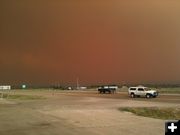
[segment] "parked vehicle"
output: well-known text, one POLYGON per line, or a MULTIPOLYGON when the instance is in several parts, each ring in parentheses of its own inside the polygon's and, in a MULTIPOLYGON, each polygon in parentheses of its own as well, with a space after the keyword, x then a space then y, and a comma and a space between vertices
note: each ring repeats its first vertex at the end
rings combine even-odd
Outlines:
POLYGON ((139 97, 143 97, 150 98, 154 97, 154 98, 158 96, 158 94, 157 90, 154 90, 147 87, 131 87, 128 89, 128 93, 131 98, 139 97))
POLYGON ((98 88, 99 93, 104 93, 108 92, 110 94, 111 93, 115 93, 118 88, 118 86, 102 86, 98 88))

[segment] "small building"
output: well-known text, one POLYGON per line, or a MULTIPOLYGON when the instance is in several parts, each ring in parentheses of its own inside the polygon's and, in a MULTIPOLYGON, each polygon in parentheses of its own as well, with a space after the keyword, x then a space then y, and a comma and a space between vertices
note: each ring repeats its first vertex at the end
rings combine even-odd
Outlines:
POLYGON ((0 90, 11 90, 11 86, 9 85, 3 85, 5 86, 0 86, 0 90))
POLYGON ((88 88, 86 87, 82 86, 78 88, 81 90, 86 90, 88 88))

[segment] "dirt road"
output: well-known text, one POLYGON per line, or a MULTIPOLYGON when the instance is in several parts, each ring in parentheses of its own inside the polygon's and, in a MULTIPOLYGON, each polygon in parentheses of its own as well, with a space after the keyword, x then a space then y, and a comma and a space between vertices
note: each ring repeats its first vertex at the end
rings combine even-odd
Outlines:
POLYGON ((126 112, 122 112, 117 109, 123 107, 180 107, 180 95, 162 95, 158 98, 154 99, 147 99, 143 98, 133 99, 129 98, 126 93, 121 92, 113 95, 109 94, 99 94, 94 91, 87 92, 81 91, 70 92, 70 91, 57 92, 47 91, 46 92, 40 91, 36 92, 30 91, 21 92, 23 91, 18 91, 15 93, 22 94, 44 95, 47 98, 43 100, 30 100, 26 101, 20 100, 0 100, 0 135, 121 135, 159 135, 164 134, 164 120, 143 117, 139 116, 126 112))

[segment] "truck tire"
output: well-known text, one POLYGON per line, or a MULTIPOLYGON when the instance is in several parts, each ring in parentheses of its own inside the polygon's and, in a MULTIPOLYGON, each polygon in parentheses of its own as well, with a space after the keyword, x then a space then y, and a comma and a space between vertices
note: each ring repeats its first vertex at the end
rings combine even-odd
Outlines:
POLYGON ((151 98, 151 95, 150 94, 146 94, 146 98, 151 98))
POLYGON ((133 93, 132 92, 130 96, 132 97, 130 98, 135 98, 135 94, 133 93))

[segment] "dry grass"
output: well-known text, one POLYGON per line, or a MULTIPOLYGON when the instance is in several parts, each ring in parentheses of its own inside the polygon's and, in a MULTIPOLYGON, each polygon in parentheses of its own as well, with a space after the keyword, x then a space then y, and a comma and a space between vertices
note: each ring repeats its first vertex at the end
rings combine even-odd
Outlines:
POLYGON ((34 95, 24 95, 14 94, 16 95, 12 94, 14 95, 9 94, 11 95, 5 94, 3 94, 3 98, 9 99, 13 99, 24 100, 32 100, 45 99, 45 97, 34 95))
POLYGON ((180 94, 180 88, 178 87, 176 88, 163 88, 159 89, 159 92, 162 93, 167 93, 176 94, 180 94))
POLYGON ((161 108, 153 107, 147 108, 144 107, 140 108, 121 108, 118 110, 123 111, 131 112, 139 116, 149 117, 153 118, 162 119, 174 119, 174 120, 178 119, 176 120, 180 119, 180 108, 161 108))

